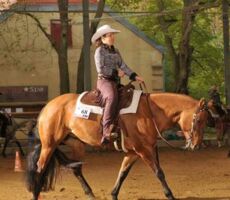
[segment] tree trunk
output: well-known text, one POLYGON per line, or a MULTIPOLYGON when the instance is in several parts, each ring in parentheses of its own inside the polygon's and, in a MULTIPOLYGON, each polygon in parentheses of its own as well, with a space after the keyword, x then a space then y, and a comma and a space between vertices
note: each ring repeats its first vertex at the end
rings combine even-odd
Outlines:
POLYGON ((228 1, 226 0, 222 0, 222 4, 223 20, 223 29, 224 47, 224 65, 225 71, 224 69, 225 75, 225 88, 226 104, 229 105, 230 103, 230 58, 229 41, 229 8, 228 1))
POLYGON ((68 60, 68 36, 68 0, 58 0, 59 11, 62 11, 60 12, 61 32, 61 36, 60 45, 58 48, 58 57, 59 69, 60 87, 60 94, 68 93, 70 91, 69 82, 68 60))
MULTIPOLYGON (((175 92, 189 94, 188 87, 188 80, 190 73, 192 58, 193 48, 190 44, 190 39, 193 26, 197 12, 208 9, 214 7, 219 7, 219 1, 212 1, 212 3, 199 1, 200 0, 184 0, 184 7, 182 11, 182 28, 181 37, 178 50, 176 51, 173 45, 173 38, 170 36, 168 28, 170 25, 164 18, 164 16, 158 16, 158 20, 165 38, 165 43, 167 47, 169 55, 173 62, 172 62, 174 74, 175 86, 175 92)), ((157 6, 161 12, 165 11, 165 8, 163 0, 157 0, 157 6)))
POLYGON ((193 51, 193 47, 190 44, 190 38, 194 21, 195 19, 195 13, 197 12, 197 8, 195 11, 194 4, 198 1, 194 0, 184 0, 184 7, 182 17, 182 31, 180 44, 179 51, 180 69, 179 78, 176 85, 176 92, 179 93, 189 94, 188 87, 188 80, 190 72, 191 66, 191 60, 193 51))
MULTIPOLYGON (((77 91, 75 92, 79 93, 83 92, 85 87, 84 80, 85 82, 84 75, 84 52, 83 47, 84 49, 84 43, 81 51, 79 60, 78 65, 77 77, 77 81, 76 86, 77 84, 77 91)), ((96 13, 94 18, 96 20, 91 22, 90 31, 90 39, 95 32, 99 23, 99 19, 102 15, 104 10, 105 0, 100 0, 98 3, 98 5, 96 13)))
MULTIPOLYGON (((179 78, 180 69, 179 64, 179 57, 173 45, 173 40, 169 33, 168 26, 169 26, 167 22, 165 21, 164 16, 159 15, 158 17, 158 21, 162 30, 162 31, 164 34, 164 38, 166 46, 168 50, 169 55, 172 61, 173 74, 174 80, 174 84, 173 88, 175 88, 177 84, 177 82, 176 82, 179 78)), ((164 12, 165 8, 163 0, 157 0, 157 5, 160 12, 164 12)))

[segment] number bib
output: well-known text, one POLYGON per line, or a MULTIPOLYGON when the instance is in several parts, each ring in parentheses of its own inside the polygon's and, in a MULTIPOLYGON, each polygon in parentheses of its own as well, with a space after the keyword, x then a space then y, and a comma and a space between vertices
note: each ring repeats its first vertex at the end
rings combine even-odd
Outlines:
POLYGON ((77 107, 75 114, 75 116, 83 118, 88 119, 90 114, 90 108, 84 107, 77 107))

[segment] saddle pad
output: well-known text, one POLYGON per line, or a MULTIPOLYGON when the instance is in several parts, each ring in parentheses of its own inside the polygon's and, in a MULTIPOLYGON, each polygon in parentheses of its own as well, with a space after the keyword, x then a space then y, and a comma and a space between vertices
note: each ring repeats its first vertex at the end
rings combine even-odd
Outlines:
MULTIPOLYGON (((77 100, 75 109, 74 114, 74 116, 83 118, 88 119, 90 114, 91 113, 98 114, 102 115, 103 113, 103 108, 98 106, 89 105, 81 102, 82 97, 87 93, 87 91, 80 94, 80 95, 77 100)), ((122 114, 132 113, 136 113, 138 106, 141 94, 142 94, 142 91, 140 90, 134 90, 134 91, 131 104, 130 103, 129 107, 121 109, 119 113, 122 114)))

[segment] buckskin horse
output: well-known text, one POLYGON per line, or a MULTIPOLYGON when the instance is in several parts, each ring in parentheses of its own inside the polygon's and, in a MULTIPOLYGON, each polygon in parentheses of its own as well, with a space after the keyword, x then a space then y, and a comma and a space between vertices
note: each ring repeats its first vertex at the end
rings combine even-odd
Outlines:
MULTIPOLYGON (((136 113, 119 115, 119 125, 123 131, 124 139, 124 144, 127 151, 124 157, 118 176, 117 180, 111 194, 113 200, 118 200, 118 194, 122 184, 136 160, 140 158, 150 167, 161 182, 165 196, 170 200, 175 199, 166 181, 164 173, 160 166, 157 145, 157 141, 158 133, 173 126, 177 122, 190 141, 186 147, 193 149, 201 143, 209 109, 213 109, 212 103, 206 102, 203 98, 199 101, 185 95, 168 93, 154 94, 148 94, 142 93, 136 113)), ((91 188, 85 179, 82 173, 82 166, 81 157, 84 151, 84 143, 88 144, 92 146, 100 146, 101 135, 101 115, 95 114, 90 114, 89 120, 74 116, 75 104, 79 97, 79 94, 64 94, 53 99, 44 107, 39 116, 37 125, 41 144, 37 145, 34 150, 28 157, 27 168, 27 189, 33 193, 33 200, 37 200, 41 191, 47 191, 53 188, 55 181, 57 163, 72 168, 74 174, 80 182, 85 193, 90 200, 96 199, 91 188), (57 147, 62 142, 70 146, 72 149, 74 157, 70 159, 57 147), (71 133, 79 139, 72 139, 72 137, 67 137, 71 133)), ((133 89, 124 87, 123 93, 132 96, 133 89)), ((125 102, 122 107, 126 107, 129 101, 125 102)))

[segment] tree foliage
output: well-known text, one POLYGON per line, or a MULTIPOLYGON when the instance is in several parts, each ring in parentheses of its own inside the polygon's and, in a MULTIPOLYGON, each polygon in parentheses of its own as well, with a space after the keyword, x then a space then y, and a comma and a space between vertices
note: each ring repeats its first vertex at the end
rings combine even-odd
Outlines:
POLYGON ((199 98, 203 96, 207 96, 209 87, 214 84, 219 85, 223 95, 224 76, 223 75, 223 47, 222 36, 221 13, 220 7, 221 5, 221 1, 209 0, 180 0, 168 1, 164 0, 150 1, 131 0, 127 1, 121 0, 110 0, 109 3, 113 9, 138 12, 137 11, 147 12, 142 15, 135 16, 127 18, 130 22, 135 24, 140 29, 157 42, 165 47, 165 61, 166 87, 166 91, 175 91, 179 92, 177 82, 181 77, 178 76, 183 68, 179 64, 179 69, 175 69, 175 63, 180 55, 187 49, 189 58, 183 67, 190 67, 184 73, 188 73, 188 83, 185 83, 186 88, 191 95, 199 98), (190 31, 190 34, 188 40, 184 49, 180 49, 186 33, 185 30, 190 31), (191 19, 186 21, 186 15, 190 15, 191 19), (184 28, 189 25, 191 30, 184 28), (186 9, 190 9, 191 10, 185 14, 186 9), (173 53, 176 55, 173 57, 173 53))

